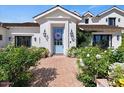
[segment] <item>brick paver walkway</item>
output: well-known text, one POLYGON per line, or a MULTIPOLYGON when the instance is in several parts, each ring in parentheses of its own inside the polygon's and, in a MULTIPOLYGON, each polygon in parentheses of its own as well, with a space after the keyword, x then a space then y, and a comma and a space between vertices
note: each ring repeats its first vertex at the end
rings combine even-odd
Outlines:
POLYGON ((34 81, 33 81, 31 86, 37 86, 52 87, 81 87, 82 85, 82 83, 77 80, 76 77, 77 72, 76 63, 76 59, 74 58, 69 58, 64 56, 58 55, 55 56, 46 58, 44 58, 40 60, 38 65, 32 70, 34 74, 35 78, 34 81))

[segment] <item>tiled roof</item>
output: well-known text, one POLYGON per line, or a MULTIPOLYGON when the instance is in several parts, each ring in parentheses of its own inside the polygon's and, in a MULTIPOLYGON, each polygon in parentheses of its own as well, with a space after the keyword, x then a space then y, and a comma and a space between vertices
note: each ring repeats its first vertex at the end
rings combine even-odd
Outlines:
POLYGON ((0 23, 0 26, 5 27, 15 26, 22 27, 22 26, 31 27, 31 26, 34 27, 39 27, 39 24, 37 23, 25 22, 27 23, 0 23))

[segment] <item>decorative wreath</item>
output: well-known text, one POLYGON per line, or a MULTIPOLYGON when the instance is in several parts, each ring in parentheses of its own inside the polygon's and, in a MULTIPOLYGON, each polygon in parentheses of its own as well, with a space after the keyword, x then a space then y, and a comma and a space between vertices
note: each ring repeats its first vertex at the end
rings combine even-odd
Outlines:
POLYGON ((62 34, 58 32, 56 33, 55 34, 55 38, 56 40, 60 40, 62 38, 62 34))

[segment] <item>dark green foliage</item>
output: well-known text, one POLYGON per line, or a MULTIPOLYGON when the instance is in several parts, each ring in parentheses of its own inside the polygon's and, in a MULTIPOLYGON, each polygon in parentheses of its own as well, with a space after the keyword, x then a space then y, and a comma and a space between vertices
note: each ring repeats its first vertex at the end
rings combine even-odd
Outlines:
POLYGON ((96 84, 94 82, 94 78, 91 76, 87 74, 79 74, 77 78, 79 81, 84 82, 82 83, 86 86, 84 87, 96 87, 96 84))
POLYGON ((91 44, 92 33, 87 31, 81 31, 78 27, 77 32, 77 47, 84 47, 92 45, 91 44))
POLYGON ((34 66, 39 59, 43 57, 46 57, 48 54, 48 50, 47 50, 44 48, 31 48, 29 49, 25 47, 16 47, 15 49, 15 47, 11 45, 9 46, 0 52, 0 81, 8 80, 9 81, 13 83, 13 86, 27 86, 31 78, 31 73, 27 70, 29 70, 30 66, 34 66))

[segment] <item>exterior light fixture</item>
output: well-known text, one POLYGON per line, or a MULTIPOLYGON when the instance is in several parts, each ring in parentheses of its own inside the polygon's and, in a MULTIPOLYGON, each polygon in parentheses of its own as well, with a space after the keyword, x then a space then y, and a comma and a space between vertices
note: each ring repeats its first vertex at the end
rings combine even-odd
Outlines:
POLYGON ((34 39, 35 43, 36 41, 36 36, 34 39))
POLYGON ((72 30, 71 30, 70 35, 73 42, 74 40, 74 34, 72 30))
POLYGON ((46 32, 46 30, 44 30, 43 35, 48 42, 48 38, 49 38, 46 32))
POLYGON ((71 37, 73 36, 73 32, 72 29, 70 33, 71 37))
POLYGON ((44 30, 43 35, 45 38, 47 35, 46 30, 44 30))
POLYGON ((11 41, 11 37, 9 37, 9 41, 11 41))

